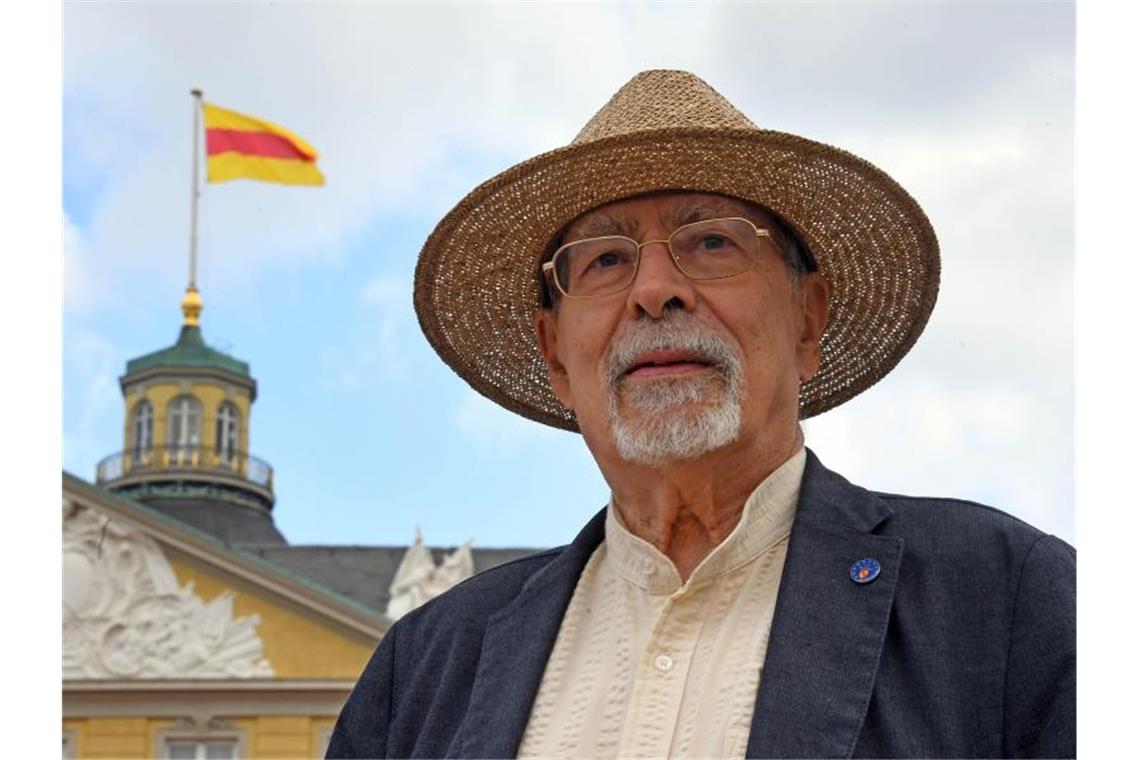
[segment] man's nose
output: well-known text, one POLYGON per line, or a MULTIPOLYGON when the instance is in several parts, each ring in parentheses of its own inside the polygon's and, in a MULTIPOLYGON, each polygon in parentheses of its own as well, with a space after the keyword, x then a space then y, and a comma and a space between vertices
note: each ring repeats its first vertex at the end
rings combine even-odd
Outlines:
POLYGON ((695 307, 696 299, 692 281, 678 269, 664 241, 653 241, 641 249, 637 274, 628 292, 627 307, 632 317, 640 317, 644 314, 654 319, 661 318, 668 308, 681 308, 689 312, 695 307))

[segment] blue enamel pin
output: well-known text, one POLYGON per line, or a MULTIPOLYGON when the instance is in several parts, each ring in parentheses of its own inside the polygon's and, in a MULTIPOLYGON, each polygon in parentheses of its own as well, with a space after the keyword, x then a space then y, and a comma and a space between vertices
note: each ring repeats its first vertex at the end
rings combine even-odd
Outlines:
POLYGON ((874 581, 879 575, 881 571, 881 565, 875 558, 864 558, 854 563, 850 570, 850 577, 853 582, 860 584, 865 584, 874 581))

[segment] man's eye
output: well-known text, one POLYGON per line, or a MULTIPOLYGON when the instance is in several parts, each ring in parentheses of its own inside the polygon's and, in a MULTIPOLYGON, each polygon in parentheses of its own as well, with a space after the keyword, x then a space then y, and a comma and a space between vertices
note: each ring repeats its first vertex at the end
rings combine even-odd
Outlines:
POLYGON ((701 250, 718 250, 727 246, 730 242, 724 236, 715 234, 707 234, 702 236, 699 242, 699 246, 701 250))
POLYGON ((606 269, 621 265, 624 257, 619 253, 610 251, 599 254, 591 261, 589 269, 606 269))

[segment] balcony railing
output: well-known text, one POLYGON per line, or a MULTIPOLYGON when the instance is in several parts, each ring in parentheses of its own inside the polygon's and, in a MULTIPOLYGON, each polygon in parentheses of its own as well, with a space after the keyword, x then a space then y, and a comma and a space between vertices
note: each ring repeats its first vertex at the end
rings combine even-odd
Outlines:
POLYGON ((245 452, 236 450, 219 450, 212 446, 189 445, 169 445, 134 449, 113 454, 106 457, 97 464, 96 483, 101 484, 116 481, 128 476, 154 474, 214 474, 236 476, 244 479, 255 485, 273 491, 273 468, 266 462, 245 452))

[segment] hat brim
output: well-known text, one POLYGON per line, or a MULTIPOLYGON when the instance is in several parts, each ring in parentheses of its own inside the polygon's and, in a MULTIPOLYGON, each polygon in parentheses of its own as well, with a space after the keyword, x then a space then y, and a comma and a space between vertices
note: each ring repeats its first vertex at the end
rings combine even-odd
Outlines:
POLYGON ((627 197, 664 190, 720 193, 760 204, 784 218, 798 233, 831 286, 828 326, 821 341, 821 369, 801 387, 801 417, 812 417, 852 398, 885 376, 904 356, 924 329, 937 297, 940 271, 938 244, 928 219, 911 196, 879 168, 845 151, 790 134, 766 130, 695 127, 652 130, 563 147, 518 164, 477 187, 443 218, 425 243, 416 268, 414 304, 421 327, 437 354, 479 393, 522 416, 562 429, 578 431, 575 416, 554 397, 533 331, 534 311, 539 308, 538 271, 540 258, 555 235, 572 220, 591 209, 627 197))

